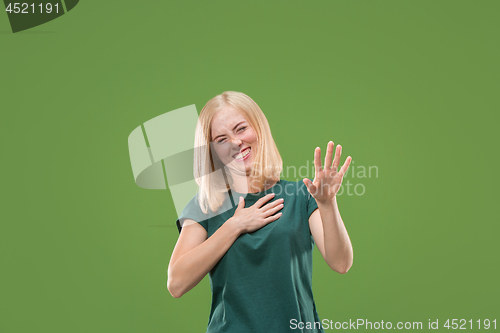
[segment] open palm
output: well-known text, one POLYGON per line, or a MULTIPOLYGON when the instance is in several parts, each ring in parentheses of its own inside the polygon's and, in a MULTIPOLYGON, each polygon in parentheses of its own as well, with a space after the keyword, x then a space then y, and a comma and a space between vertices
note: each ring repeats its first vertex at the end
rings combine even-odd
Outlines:
POLYGON ((339 144, 336 148, 332 166, 332 160, 334 144, 331 140, 327 146, 327 152, 326 152, 324 168, 321 165, 321 149, 317 147, 314 154, 315 176, 312 182, 306 178, 303 181, 311 195, 315 198, 317 202, 333 202, 335 196, 339 190, 342 183, 343 177, 347 170, 352 160, 352 159, 349 155, 339 171, 337 171, 340 161, 342 147, 339 144))

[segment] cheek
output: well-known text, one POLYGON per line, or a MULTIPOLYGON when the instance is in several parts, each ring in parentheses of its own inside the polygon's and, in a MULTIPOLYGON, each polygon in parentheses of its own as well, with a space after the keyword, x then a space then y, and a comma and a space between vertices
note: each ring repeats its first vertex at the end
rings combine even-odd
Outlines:
POLYGON ((217 154, 218 158, 223 160, 226 159, 229 152, 228 147, 227 149, 226 145, 222 145, 214 149, 215 154, 217 154))
POLYGON ((249 131, 246 137, 246 141, 249 142, 257 142, 257 137, 256 132, 252 130, 253 131, 249 131))

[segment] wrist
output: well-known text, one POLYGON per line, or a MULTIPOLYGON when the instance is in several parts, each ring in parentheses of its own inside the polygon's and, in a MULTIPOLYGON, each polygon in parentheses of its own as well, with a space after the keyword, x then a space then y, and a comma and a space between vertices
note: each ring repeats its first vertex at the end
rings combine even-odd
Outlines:
POLYGON ((245 232, 244 231, 242 228, 241 224, 237 222, 233 217, 229 218, 224 224, 228 230, 230 230, 231 233, 235 233, 237 238, 238 237, 245 232))
POLYGON ((316 200, 316 201, 318 205, 318 206, 323 205, 323 206, 326 205, 331 205, 335 203, 336 203, 336 194, 332 199, 320 200, 316 200))

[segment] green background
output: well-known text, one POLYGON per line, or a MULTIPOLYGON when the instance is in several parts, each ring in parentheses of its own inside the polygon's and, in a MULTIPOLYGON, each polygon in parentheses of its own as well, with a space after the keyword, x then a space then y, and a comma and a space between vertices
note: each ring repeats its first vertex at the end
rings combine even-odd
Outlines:
POLYGON ((314 147, 324 148, 330 139, 343 146, 342 160, 352 155, 352 167, 377 166, 379 177, 361 178, 349 174, 345 179, 365 186, 364 196, 339 195, 338 204, 354 248, 354 265, 345 276, 330 270, 315 248, 314 255, 313 289, 319 316, 336 321, 367 319, 371 321, 422 321, 427 328, 428 320, 465 319, 499 319, 498 133, 500 1, 256 1, 244 4, 234 1, 103 2, 82 0, 69 14, 35 28, 12 35, 6 13, 0 15, 2 142, 2 187, 0 332, 205 332, 211 297, 208 277, 180 299, 174 299, 166 289, 167 266, 178 235, 174 222, 177 216, 169 190, 145 190, 134 184, 126 138, 135 127, 158 115, 194 103, 199 111, 210 98, 227 90, 243 91, 254 99, 266 114, 286 168, 312 163, 314 147))

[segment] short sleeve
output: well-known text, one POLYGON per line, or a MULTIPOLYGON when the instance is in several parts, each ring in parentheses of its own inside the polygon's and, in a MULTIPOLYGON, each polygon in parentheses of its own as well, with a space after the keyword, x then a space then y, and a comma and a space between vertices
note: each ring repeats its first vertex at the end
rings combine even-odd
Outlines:
POLYGON ((311 215, 318 207, 317 203, 314 197, 312 197, 312 196, 307 189, 306 185, 302 182, 304 181, 300 181, 305 190, 307 207, 307 213, 308 219, 311 215))
POLYGON ((181 213, 176 221, 176 225, 180 234, 182 229, 181 225, 184 219, 190 219, 195 221, 201 225, 208 233, 208 215, 202 212, 198 200, 197 195, 195 195, 186 206, 181 213))

